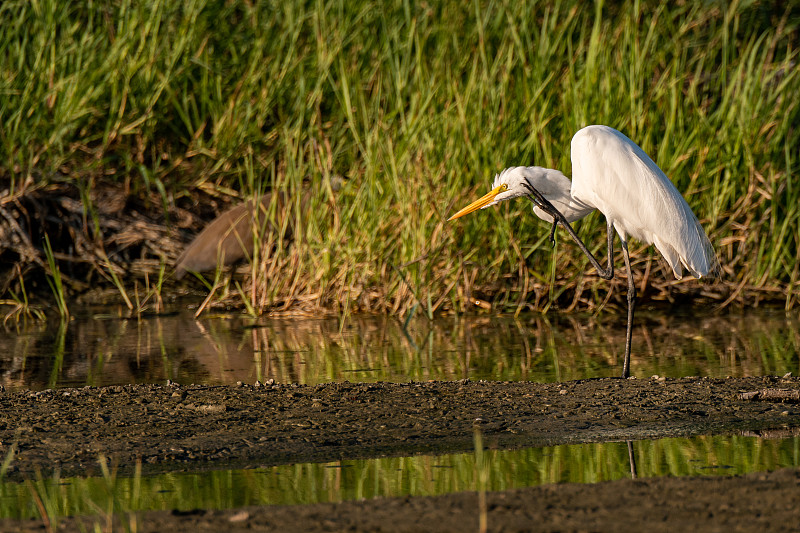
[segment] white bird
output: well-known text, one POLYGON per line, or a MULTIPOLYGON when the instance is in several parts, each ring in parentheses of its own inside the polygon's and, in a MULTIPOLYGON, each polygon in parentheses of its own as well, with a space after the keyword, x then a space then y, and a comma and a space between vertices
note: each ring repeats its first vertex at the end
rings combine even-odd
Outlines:
POLYGON ((620 237, 628 279, 628 318, 623 378, 629 377, 632 328, 636 295, 630 263, 627 240, 631 237, 648 244, 654 244, 670 265, 677 279, 681 279, 684 267, 696 278, 718 274, 718 264, 712 245, 688 204, 666 175, 642 149, 621 132, 607 126, 593 125, 579 130, 570 142, 573 173, 572 182, 558 170, 535 167, 513 167, 505 169, 495 177, 491 192, 462 209, 447 220, 453 220, 476 210, 524 195, 534 203, 533 211, 539 218, 552 223, 551 242, 558 223, 568 231, 603 279, 610 279, 614 276, 612 227, 620 237), (584 217, 596 209, 603 213, 607 222, 607 267, 603 268, 569 224, 584 217))

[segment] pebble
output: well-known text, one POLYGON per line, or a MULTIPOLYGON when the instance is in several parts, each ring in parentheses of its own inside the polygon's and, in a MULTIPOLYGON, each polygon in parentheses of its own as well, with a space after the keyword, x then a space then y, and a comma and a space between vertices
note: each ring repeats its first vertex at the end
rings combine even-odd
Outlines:
POLYGON ((250 516, 248 512, 246 511, 242 511, 238 513, 233 515, 228 518, 228 521, 232 523, 242 522, 248 520, 250 516))
POLYGON ((200 405, 195 408, 199 412, 208 414, 225 412, 227 409, 226 405, 222 404, 203 404, 205 405, 200 405))
POLYGON ((263 386, 263 384, 258 380, 254 383, 254 387, 257 388, 259 388, 263 386))

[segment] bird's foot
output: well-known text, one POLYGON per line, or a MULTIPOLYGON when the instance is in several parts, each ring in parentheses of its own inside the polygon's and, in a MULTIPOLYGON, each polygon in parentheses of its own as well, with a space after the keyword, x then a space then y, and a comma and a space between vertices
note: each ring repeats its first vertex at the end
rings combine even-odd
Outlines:
POLYGON ((555 207, 538 190, 525 181, 524 185, 530 193, 528 197, 534 204, 555 219, 556 218, 555 213, 558 213, 555 207))

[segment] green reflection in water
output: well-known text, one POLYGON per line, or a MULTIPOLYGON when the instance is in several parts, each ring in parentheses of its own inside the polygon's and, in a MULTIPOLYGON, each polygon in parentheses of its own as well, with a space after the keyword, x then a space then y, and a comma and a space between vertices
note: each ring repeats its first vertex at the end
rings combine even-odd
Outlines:
MULTIPOLYGON (((145 510, 231 508, 248 505, 302 504, 405 495, 426 496, 481 489, 482 484, 473 452, 438 456, 420 456, 343 461, 334 463, 285 465, 259 469, 164 474, 150 477, 116 478, 112 475, 96 478, 53 478, 24 483, 0 482, 0 517, 29 518, 39 517, 34 491, 53 516, 88 515, 145 510)), ((633 442, 638 477, 705 475, 734 475, 800 465, 800 437, 770 440, 743 436, 703 436, 633 442)), ((563 482, 593 483, 631 477, 628 450, 625 441, 510 450, 484 450, 484 462, 488 467, 486 489, 492 491, 563 482)))
MULTIPOLYGON (((351 317, 342 327, 338 320, 284 319, 262 319, 255 322, 242 316, 206 317, 195 321, 189 313, 137 321, 88 315, 71 321, 67 328, 38 323, 0 336, 0 384, 12 389, 163 382, 169 379, 182 383, 229 384, 273 378, 276 382, 314 384, 335 381, 409 381, 470 379, 556 381, 620 375, 625 339, 625 316, 604 313, 596 317, 584 315, 551 315, 442 317, 432 321, 417 318, 407 324, 388 316, 351 317)), ((638 314, 633 339, 632 374, 639 377, 660 376, 677 377, 693 375, 713 377, 800 374, 800 319, 792 314, 759 310, 743 315, 687 316, 643 310, 638 314)))

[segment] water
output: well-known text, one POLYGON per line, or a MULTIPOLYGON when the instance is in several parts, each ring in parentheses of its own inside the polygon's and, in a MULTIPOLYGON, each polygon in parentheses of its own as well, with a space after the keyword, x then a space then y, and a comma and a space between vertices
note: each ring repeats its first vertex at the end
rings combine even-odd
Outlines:
MULTIPOLYGON (((97 514, 110 511, 222 509, 251 505, 288 505, 400 496, 431 496, 456 492, 481 490, 498 491, 563 482, 593 483, 632 477, 626 442, 609 442, 511 450, 484 450, 479 458, 477 453, 350 460, 329 463, 285 465, 261 469, 216 471, 197 473, 171 473, 146 477, 118 478, 109 472, 105 477, 75 478, 53 477, 26 483, 0 481, 0 518, 38 518, 36 498, 40 498, 56 516, 97 514)), ((800 437, 771 440, 744 436, 703 436, 691 438, 675 438, 633 442, 637 477, 699 475, 735 475, 800 465, 800 437)))
MULTIPOLYGON (((620 375, 624 343, 624 316, 530 315, 522 318, 478 316, 411 321, 407 326, 392 317, 356 317, 347 321, 302 319, 254 320, 238 315, 205 317, 195 321, 189 312, 138 320, 117 317, 105 311, 92 313, 86 312, 68 323, 30 323, 7 329, 0 337, 0 381, 8 390, 136 383, 162 383, 169 379, 180 383, 229 384, 273 378, 278 382, 312 384, 334 381, 408 381, 469 379, 555 381, 620 375)), ((698 317, 650 312, 638 312, 633 339, 632 373, 636 376, 744 376, 800 372, 800 321, 796 316, 779 312, 762 311, 740 315, 698 317)))
MULTIPOLYGON (((620 375, 625 331, 624 316, 553 315, 445 317, 431 322, 420 318, 406 323, 391 317, 356 317, 342 323, 335 319, 255 320, 236 315, 194 318, 188 313, 128 320, 107 311, 85 311, 69 322, 15 324, 0 336, 0 383, 9 389, 166 382, 220 384, 266 380, 312 384, 334 381, 408 381, 469 379, 555 381, 620 375)), ((462 491, 501 490, 560 482, 592 483, 631 477, 627 443, 612 442, 434 456, 419 456, 340 461, 335 463, 282 465, 270 468, 118 477, 109 469, 102 477, 39 477, 20 483, 0 479, 0 517, 39 517, 42 503, 51 517, 158 509, 232 508, 244 505, 300 504, 410 495, 426 496, 462 491)), ((740 315, 712 316, 670 315, 646 311, 638 314, 634 333, 632 373, 637 376, 741 376, 800 373, 800 321, 795 315, 765 311, 740 315)), ((800 465, 800 436, 772 439, 737 435, 633 442, 638 477, 696 475, 734 475, 800 465)))

